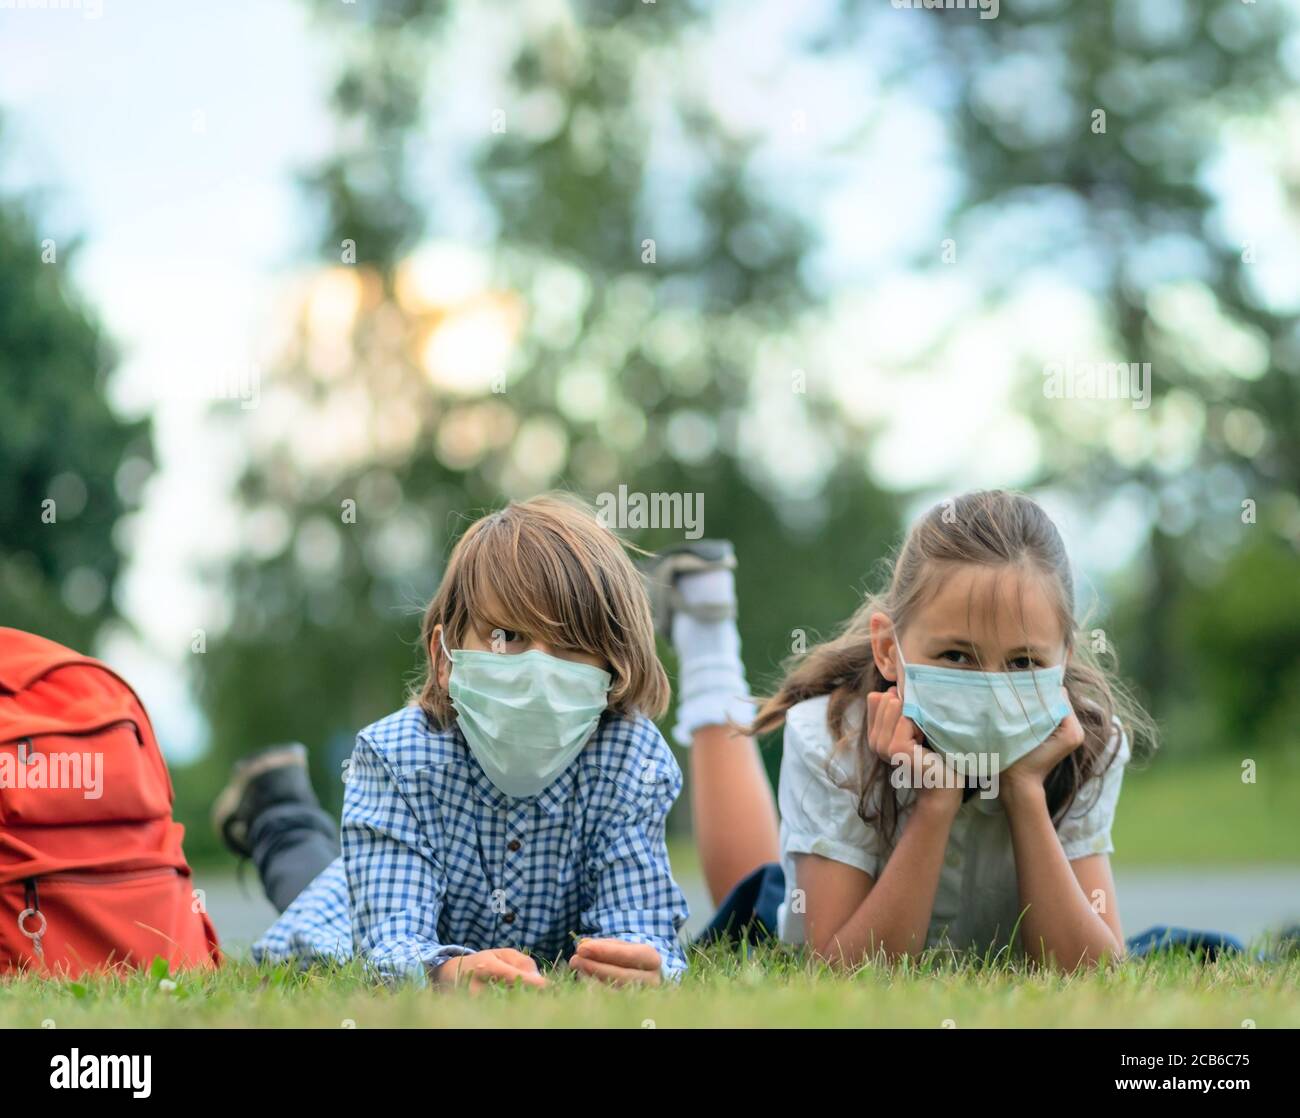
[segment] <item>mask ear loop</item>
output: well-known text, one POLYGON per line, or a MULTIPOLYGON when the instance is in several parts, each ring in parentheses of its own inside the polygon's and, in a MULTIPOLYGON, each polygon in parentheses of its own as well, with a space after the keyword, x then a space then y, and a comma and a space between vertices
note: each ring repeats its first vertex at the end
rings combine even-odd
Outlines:
POLYGON ((442 649, 444 655, 450 664, 455 664, 455 660, 447 646, 445 640, 445 627, 439 631, 439 639, 442 649))
MULTIPOLYGON (((900 699, 905 703, 908 699, 903 693, 902 685, 906 680, 906 673, 907 665, 901 650, 901 643, 895 626, 891 618, 890 624, 895 640, 895 653, 900 670, 895 686, 899 688, 900 699)), ((916 691, 916 681, 913 679, 913 690, 916 691)), ((911 697, 915 700, 919 697, 915 694, 911 697)))
MULTIPOLYGON (((963 804, 973 797, 978 790, 978 786, 973 775, 966 774, 962 800, 963 804)), ((904 678, 907 666, 901 650, 901 644, 895 630, 895 652, 903 671, 900 675, 900 679, 904 678)), ((942 757, 942 751, 936 749, 922 729, 922 733, 926 746, 942 757)), ((894 626, 891 620, 891 628, 894 626)))
POLYGON ((904 682, 907 665, 904 659, 901 649, 901 642, 895 626, 891 618, 890 625, 895 641, 895 653, 899 666, 902 670, 898 673, 899 677, 895 685, 904 682))
MULTIPOLYGON (((907 696, 903 694, 902 684, 906 682, 906 671, 908 666, 902 654, 901 643, 896 627, 891 619, 890 623, 895 641, 895 653, 900 669, 895 686, 899 688, 900 697, 905 704, 907 700, 907 696)), ((924 689, 919 688, 915 679, 912 682, 913 692, 924 689)), ((911 698, 919 702, 920 696, 914 693, 911 698)))

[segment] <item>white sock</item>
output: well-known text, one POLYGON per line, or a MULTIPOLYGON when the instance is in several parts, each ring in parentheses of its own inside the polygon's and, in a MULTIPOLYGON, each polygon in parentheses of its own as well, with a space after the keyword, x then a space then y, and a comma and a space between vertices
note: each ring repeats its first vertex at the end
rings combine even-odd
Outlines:
MULTIPOLYGON (((679 662, 677 722, 673 729, 674 740, 683 747, 690 746, 693 731, 706 726, 749 722, 754 717, 755 707, 749 692, 740 655, 740 639, 734 618, 705 623, 680 611, 673 617, 672 638, 679 662)), ((694 604, 735 604, 734 572, 723 569, 683 576, 676 581, 677 588, 683 599, 694 604)))

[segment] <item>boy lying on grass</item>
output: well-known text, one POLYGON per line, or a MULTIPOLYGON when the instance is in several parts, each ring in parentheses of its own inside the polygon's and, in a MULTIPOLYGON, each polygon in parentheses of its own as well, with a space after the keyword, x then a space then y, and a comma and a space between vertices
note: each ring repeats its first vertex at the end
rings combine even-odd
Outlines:
POLYGON ((640 578, 617 539, 586 508, 555 496, 510 505, 475 522, 457 544, 421 629, 428 669, 413 703, 361 731, 347 771, 339 856, 335 857, 331 821, 320 812, 301 764, 284 764, 274 750, 256 757, 215 812, 233 848, 256 857, 269 897, 283 913, 252 950, 258 960, 364 958, 382 977, 442 983, 500 981, 546 986, 535 960, 565 959, 582 975, 620 983, 677 979, 687 966, 678 935, 688 916, 684 896, 672 877, 664 839, 664 821, 683 784, 679 767, 653 721, 668 706, 669 686, 656 654, 649 603, 640 578))

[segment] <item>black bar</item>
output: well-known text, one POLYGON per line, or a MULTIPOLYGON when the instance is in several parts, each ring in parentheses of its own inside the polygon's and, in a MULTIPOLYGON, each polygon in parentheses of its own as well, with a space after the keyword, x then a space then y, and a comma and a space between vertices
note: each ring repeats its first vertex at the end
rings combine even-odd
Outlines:
POLYGON ((58 1096, 89 1101, 112 1094, 126 1101, 191 1102, 212 1090, 239 1109, 258 1098, 289 1097, 295 1110, 317 1101, 335 1108, 350 1101, 369 1107, 378 1099, 427 1090, 429 1100, 474 1082, 492 1092, 514 1080, 534 1095, 561 1076, 586 1091, 602 1081, 631 1100, 707 1098, 717 1091, 732 1101, 752 1093, 756 1104, 769 1107, 775 1092, 793 1091, 808 1100, 866 1087, 852 1076, 880 1077, 928 1102, 995 1090, 1004 1098, 1095 1100, 1126 1095, 1202 1098, 1217 1106, 1229 1095, 1282 1096, 1294 1088, 1299 1030, 1192 1030, 759 1030, 727 1037, 690 1030, 632 1028, 600 1031, 542 1030, 506 1035, 479 1030, 451 1037, 437 1031, 376 1029, 268 1030, 254 1028, 239 1030, 94 1030, 16 1029, 1 1031, 8 1097, 17 1104, 58 1096), (785 1073, 760 1074, 778 1050, 785 1073), (116 1075, 120 1086, 93 1088, 94 1077, 116 1075), (101 1061, 99 1057, 137 1057, 132 1081, 128 1060, 101 1061), (67 1085, 74 1053, 78 1086, 67 1085))

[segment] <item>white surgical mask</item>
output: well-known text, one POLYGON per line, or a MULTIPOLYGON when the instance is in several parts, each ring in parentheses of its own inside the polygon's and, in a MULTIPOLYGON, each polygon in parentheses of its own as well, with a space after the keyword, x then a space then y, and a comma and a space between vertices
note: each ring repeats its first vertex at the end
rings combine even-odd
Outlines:
POLYGON ((975 770, 980 755, 987 756, 987 771, 1001 772, 1045 741, 1072 709, 1062 692, 1064 666, 1013 672, 984 672, 904 663, 900 648, 897 655, 904 668, 903 715, 913 720, 933 747, 956 761, 959 771, 975 770))
POLYGON ((537 650, 508 654, 460 649, 453 657, 443 641, 443 649, 451 663, 449 696, 468 746, 494 786, 511 798, 537 795, 557 779, 588 742, 605 708, 612 677, 603 669, 560 659, 537 650))

